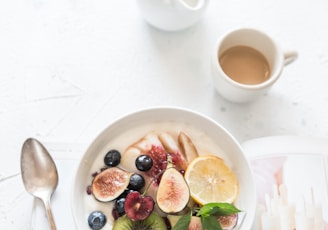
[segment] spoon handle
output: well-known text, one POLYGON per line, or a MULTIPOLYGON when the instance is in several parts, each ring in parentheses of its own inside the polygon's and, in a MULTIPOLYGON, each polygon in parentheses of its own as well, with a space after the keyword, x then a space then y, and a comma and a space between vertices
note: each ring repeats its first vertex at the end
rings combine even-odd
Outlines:
POLYGON ((48 219, 51 229, 52 230, 56 230, 56 227, 52 212, 50 204, 50 198, 46 198, 48 199, 43 199, 43 201, 46 211, 48 219))

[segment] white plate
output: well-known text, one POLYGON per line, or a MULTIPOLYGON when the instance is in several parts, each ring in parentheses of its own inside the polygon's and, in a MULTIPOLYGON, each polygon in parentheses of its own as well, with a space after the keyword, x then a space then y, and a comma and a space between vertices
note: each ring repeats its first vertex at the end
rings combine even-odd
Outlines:
POLYGON ((202 115, 192 111, 184 109, 171 107, 169 108, 151 108, 136 112, 126 116, 114 122, 101 132, 89 147, 80 162, 76 174, 72 189, 72 211, 77 230, 89 230, 87 219, 90 212, 100 209, 105 212, 108 218, 107 229, 111 229, 112 226, 111 211, 107 204, 102 204, 98 202, 90 195, 86 195, 86 188, 91 182, 91 174, 99 169, 104 165, 103 158, 106 153, 109 149, 115 148, 124 153, 124 149, 147 133, 153 130, 161 130, 175 132, 182 130, 193 140, 196 147, 202 144, 201 148, 218 155, 225 159, 235 173, 240 183, 240 194, 236 204, 238 208, 246 212, 246 216, 240 229, 245 230, 251 229, 256 209, 256 203, 255 184, 249 163, 237 141, 230 135, 228 131, 214 121, 202 115), (216 147, 211 146, 214 142, 216 147))
POLYGON ((265 137, 249 140, 241 144, 246 152, 247 156, 253 159, 255 158, 262 157, 274 156, 284 154, 303 154, 328 155, 328 140, 323 138, 308 137, 302 136, 268 136, 270 137, 265 137))
POLYGON ((287 186, 288 192, 288 202, 296 206, 296 211, 304 211, 304 203, 314 203, 322 205, 323 218, 326 223, 328 222, 328 139, 292 136, 273 136, 250 140, 243 143, 242 146, 246 154, 251 160, 252 169, 255 177, 258 199, 259 204, 265 205, 265 193, 273 197, 273 184, 277 182, 277 175, 279 175, 279 182, 287 186))

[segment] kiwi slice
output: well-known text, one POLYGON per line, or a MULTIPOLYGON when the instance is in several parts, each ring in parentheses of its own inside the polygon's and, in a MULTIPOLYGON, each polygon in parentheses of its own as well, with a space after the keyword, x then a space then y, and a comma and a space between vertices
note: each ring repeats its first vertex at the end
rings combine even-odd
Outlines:
POLYGON ((148 217, 144 220, 133 221, 130 219, 125 215, 121 217, 116 220, 112 230, 123 230, 121 229, 128 230, 167 230, 167 228, 165 222, 162 217, 161 217, 157 214, 154 212, 152 212, 149 217, 148 217))

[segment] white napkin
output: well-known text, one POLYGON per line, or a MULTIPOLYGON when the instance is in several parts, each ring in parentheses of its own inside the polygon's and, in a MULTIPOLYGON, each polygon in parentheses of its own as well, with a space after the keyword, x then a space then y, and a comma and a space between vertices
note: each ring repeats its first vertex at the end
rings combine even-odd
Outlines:
MULTIPOLYGON (((56 190, 52 197, 51 203, 53 214, 55 221, 57 229, 75 229, 74 223, 71 210, 71 195, 72 183, 78 163, 78 160, 55 160, 55 161, 59 175, 59 182, 56 190)), ((33 230, 50 230, 49 222, 48 222, 44 206, 41 200, 35 198, 34 202, 33 213, 31 221, 32 221, 31 225, 33 230)))

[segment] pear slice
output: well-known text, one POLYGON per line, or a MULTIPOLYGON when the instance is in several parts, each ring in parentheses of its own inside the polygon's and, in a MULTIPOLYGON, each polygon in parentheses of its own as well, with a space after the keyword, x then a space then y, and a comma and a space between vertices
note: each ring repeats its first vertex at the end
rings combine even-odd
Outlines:
POLYGON ((178 143, 176 141, 172 135, 166 132, 161 132, 158 137, 165 149, 171 156, 176 167, 182 170, 186 170, 188 163, 183 153, 180 151, 178 143))
POLYGON ((159 139, 163 145, 166 150, 170 153, 180 152, 179 146, 178 145, 174 139, 172 135, 166 132, 163 132, 158 135, 159 139))
POLYGON ((163 174, 159 185, 156 197, 156 201, 159 208, 165 213, 177 213, 182 211, 186 207, 189 202, 190 197, 190 193, 189 188, 183 176, 180 171, 173 167, 171 159, 169 155, 168 160, 168 164, 167 168, 163 174))
POLYGON ((199 155, 196 148, 191 140, 184 132, 180 132, 178 136, 178 141, 182 152, 188 163, 189 163, 199 155))

